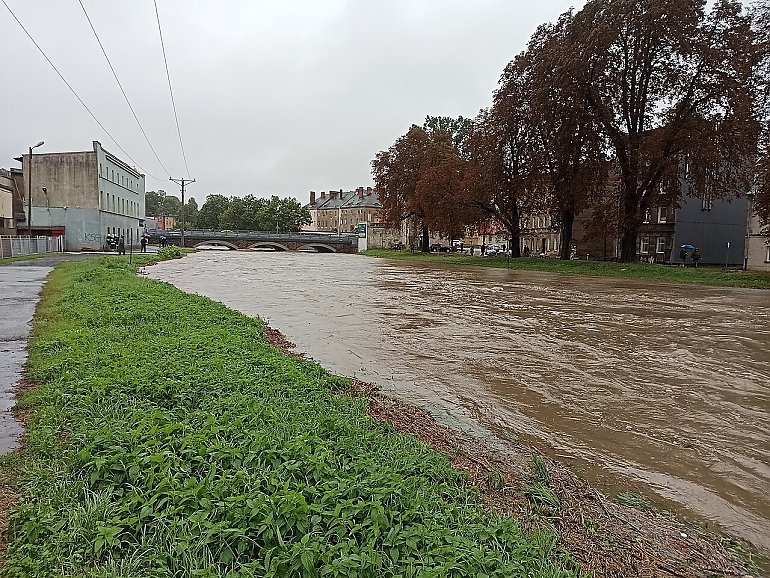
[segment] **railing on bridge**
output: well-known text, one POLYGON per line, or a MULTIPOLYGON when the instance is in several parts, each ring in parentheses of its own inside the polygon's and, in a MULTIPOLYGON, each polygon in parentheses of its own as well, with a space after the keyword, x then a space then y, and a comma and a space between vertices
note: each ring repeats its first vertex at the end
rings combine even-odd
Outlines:
MULTIPOLYGON (((244 231, 222 230, 191 229, 185 231, 185 237, 189 239, 197 239, 206 240, 221 239, 265 241, 271 241, 278 242, 283 241, 313 243, 342 244, 357 244, 357 233, 349 233, 295 232, 278 233, 266 231, 244 231)), ((181 238, 181 232, 177 230, 162 231, 158 230, 152 236, 164 236, 169 240, 175 240, 181 238)))

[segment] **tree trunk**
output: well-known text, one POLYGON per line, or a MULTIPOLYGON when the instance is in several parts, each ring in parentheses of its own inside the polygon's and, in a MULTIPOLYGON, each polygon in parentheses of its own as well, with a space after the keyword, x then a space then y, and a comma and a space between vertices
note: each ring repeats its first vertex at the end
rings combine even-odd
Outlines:
POLYGON ((564 210, 561 215, 561 236, 560 259, 563 260, 570 260, 571 256, 571 248, 573 233, 573 228, 575 217, 574 210, 564 210))
POLYGON ((628 171, 623 180, 623 189, 621 193, 622 213, 619 225, 620 241, 620 254, 619 259, 623 262, 635 262, 637 259, 637 240, 640 221, 639 193, 637 189, 637 174, 632 171, 628 171))
POLYGON ((520 228, 517 227, 515 230, 509 227, 508 229, 510 241, 509 242, 510 244, 511 256, 515 258, 521 257, 520 228))
POLYGON ((421 246, 421 252, 428 253, 430 249, 429 244, 429 231, 427 225, 423 224, 422 223, 421 246))

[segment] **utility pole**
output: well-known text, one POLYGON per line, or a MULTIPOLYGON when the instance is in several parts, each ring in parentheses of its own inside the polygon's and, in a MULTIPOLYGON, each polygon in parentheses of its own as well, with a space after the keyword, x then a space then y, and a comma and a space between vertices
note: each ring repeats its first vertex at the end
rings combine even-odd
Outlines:
POLYGON ((184 209, 185 199, 184 195, 185 189, 185 185, 190 183, 194 183, 196 179, 177 179, 171 178, 169 180, 181 185, 181 210, 180 229, 181 237, 180 246, 184 248, 184 209))

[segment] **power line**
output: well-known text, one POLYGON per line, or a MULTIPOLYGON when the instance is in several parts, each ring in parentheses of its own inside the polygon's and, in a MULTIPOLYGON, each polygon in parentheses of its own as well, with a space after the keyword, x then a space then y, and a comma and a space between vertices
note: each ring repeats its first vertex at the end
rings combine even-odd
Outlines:
POLYGON ((90 18, 82 1, 83 0, 78 0, 80 5, 89 24, 100 47, 129 108, 133 115, 148 145, 152 151, 156 159, 165 172, 170 178, 170 173, 161 160, 150 141, 135 111, 128 98, 124 89, 112 64, 100 39, 90 18))
POLYGON ((180 146, 188 178, 190 177, 190 173, 183 144, 173 93, 164 43, 162 33, 157 3, 157 0, 153 0, 155 8, 157 22, 162 50, 168 82, 173 111, 179 138, 180 146))
POLYGON ((110 139, 127 158, 133 162, 135 166, 139 168, 143 173, 158 181, 162 180, 150 174, 142 168, 140 164, 135 161, 116 140, 104 126, 85 103, 74 89, 68 82, 28 31, 12 10, 5 0, 0 0, 5 6, 22 29, 65 84, 90 115, 110 139))

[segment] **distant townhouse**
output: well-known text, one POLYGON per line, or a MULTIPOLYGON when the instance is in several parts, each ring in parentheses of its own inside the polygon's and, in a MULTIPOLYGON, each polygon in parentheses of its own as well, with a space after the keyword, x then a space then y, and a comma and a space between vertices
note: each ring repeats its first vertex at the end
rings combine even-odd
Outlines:
POLYGON ((336 191, 322 192, 318 196, 315 191, 310 191, 310 202, 308 206, 311 217, 311 223, 303 229, 308 230, 339 233, 356 231, 359 223, 366 223, 375 227, 382 225, 382 204, 376 191, 369 187, 359 187, 355 190, 347 191, 340 190, 336 191))
POLYGON ((22 190, 27 191, 27 176, 32 175, 32 235, 64 234, 65 250, 99 250, 104 248, 106 234, 114 234, 124 237, 127 244, 132 239, 136 243, 142 233, 145 201, 145 175, 103 148, 98 141, 93 141, 93 150, 79 152, 37 153, 33 155, 31 173, 29 154, 15 159, 22 162, 22 190))

